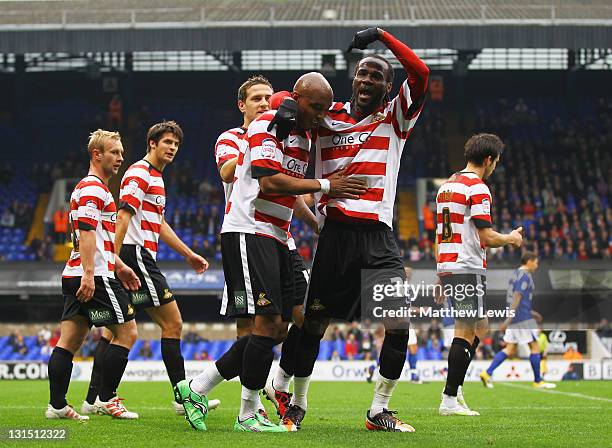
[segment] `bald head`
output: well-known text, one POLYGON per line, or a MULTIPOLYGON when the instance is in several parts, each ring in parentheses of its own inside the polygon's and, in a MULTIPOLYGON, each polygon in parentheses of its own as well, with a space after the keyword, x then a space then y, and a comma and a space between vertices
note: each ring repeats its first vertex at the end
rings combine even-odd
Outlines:
POLYGON ((329 101, 333 100, 333 91, 329 83, 324 76, 317 72, 310 72, 301 76, 296 82, 293 90, 301 95, 310 95, 314 93, 316 94, 329 96, 329 101))
POLYGON ((298 118, 297 116, 298 127, 307 130, 317 126, 324 117, 325 113, 331 105, 333 98, 333 91, 330 85, 322 74, 315 72, 311 72, 303 75, 296 81, 293 91, 292 96, 298 103, 298 118))

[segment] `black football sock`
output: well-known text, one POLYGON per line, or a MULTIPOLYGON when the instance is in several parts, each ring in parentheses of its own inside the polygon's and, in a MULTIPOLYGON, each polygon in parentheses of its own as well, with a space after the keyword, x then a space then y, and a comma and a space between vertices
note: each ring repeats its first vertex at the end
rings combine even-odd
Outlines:
POLYGON ((471 347, 470 343, 464 339, 455 337, 449 350, 448 361, 448 369, 446 385, 444 390, 444 394, 456 397, 459 385, 463 383, 464 378, 471 359, 470 351, 471 347))
POLYGON ((165 365, 169 379, 173 387, 179 382, 185 379, 184 359, 182 355, 180 345, 181 341, 180 339, 166 338, 161 338, 161 349, 162 359, 165 365))
POLYGON ((322 340, 323 335, 313 335, 304 329, 302 329, 295 352, 295 359, 294 376, 297 377, 303 378, 311 376, 317 358, 319 353, 321 338, 322 340))
POLYGON ((263 389, 269 374, 274 356, 273 347, 278 344, 273 338, 255 335, 251 335, 243 353, 242 370, 240 374, 240 380, 242 385, 248 389, 253 390, 258 390, 263 389))
POLYGON ((94 358, 91 377, 88 392, 86 398, 87 403, 93 405, 98 394, 101 383, 103 357, 110 343, 108 339, 101 337, 96 347, 94 354, 94 358))
POLYGON ((228 381, 240 375, 242 368, 243 354, 246 346, 251 336, 251 334, 240 338, 231 346, 229 350, 218 359, 215 363, 218 371, 224 379, 228 381))
POLYGON ((62 409, 67 405, 66 396, 69 387, 73 363, 73 354, 64 348, 59 347, 55 347, 48 361, 48 373, 50 389, 50 404, 56 409, 62 409))
POLYGON ((478 346, 480 341, 478 337, 476 335, 474 341, 472 344, 470 348, 470 360, 467 366, 466 367, 466 372, 464 372, 463 377, 461 381, 460 386, 463 386, 464 380, 467 373, 467 369, 468 369, 471 362, 475 357, 476 350, 478 346))
POLYGON ((396 380, 400 378, 406 359, 409 335, 407 334, 398 334, 386 332, 381 349, 379 360, 379 371, 382 376, 387 379, 396 380))
POLYGON ((301 330, 297 325, 293 324, 289 330, 286 338, 282 345, 281 352, 281 356, 279 364, 285 373, 290 376, 293 376, 295 371, 296 353, 297 346, 300 338, 301 330))
POLYGON ((115 344, 110 344, 106 351, 103 359, 101 384, 99 394, 99 399, 104 402, 107 402, 116 396, 116 392, 128 362, 129 349, 115 344))

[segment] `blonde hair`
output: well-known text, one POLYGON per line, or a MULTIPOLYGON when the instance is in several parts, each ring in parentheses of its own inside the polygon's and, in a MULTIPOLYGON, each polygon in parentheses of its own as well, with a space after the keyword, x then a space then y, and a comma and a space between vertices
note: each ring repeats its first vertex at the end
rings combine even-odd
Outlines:
POLYGON ((87 148, 91 157, 93 149, 98 149, 100 152, 104 152, 105 141, 109 139, 114 140, 120 140, 121 138, 119 132, 114 131, 110 131, 98 129, 90 134, 87 148))

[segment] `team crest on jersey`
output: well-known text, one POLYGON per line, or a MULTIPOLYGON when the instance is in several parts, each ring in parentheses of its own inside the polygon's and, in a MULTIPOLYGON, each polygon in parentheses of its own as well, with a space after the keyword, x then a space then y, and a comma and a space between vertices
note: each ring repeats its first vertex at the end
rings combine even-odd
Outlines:
POLYGON ((382 121, 385 119, 385 114, 382 113, 382 112, 378 112, 372 116, 371 124, 372 123, 374 123, 382 121))
POLYGON ((257 301, 257 305, 261 307, 263 307, 271 304, 270 299, 269 301, 266 297, 266 293, 264 292, 263 292, 259 294, 259 297, 257 301))
POLYGON ((130 304, 128 304, 127 307, 127 315, 130 316, 134 314, 134 309, 132 305, 130 304))
POLYGON ((321 311, 326 308, 325 307, 325 306, 321 304, 319 299, 314 299, 312 304, 308 307, 313 311, 321 311))
POLYGON ((164 293, 163 298, 164 300, 168 300, 172 298, 173 296, 172 292, 167 288, 165 290, 164 288, 164 293))
POLYGON ((275 159, 276 149, 277 147, 275 139, 267 138, 262 141, 261 146, 261 154, 263 158, 270 159, 275 159))

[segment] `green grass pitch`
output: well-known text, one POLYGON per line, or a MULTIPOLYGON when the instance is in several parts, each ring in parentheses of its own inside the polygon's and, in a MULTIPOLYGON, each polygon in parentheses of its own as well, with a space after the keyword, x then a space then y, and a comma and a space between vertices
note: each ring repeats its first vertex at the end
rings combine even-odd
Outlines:
MULTIPOLYGON (((93 416, 89 422, 81 423, 64 420, 45 420, 44 413, 48 400, 48 383, 44 381, 1 381, 0 386, 0 427, 4 436, 8 428, 65 428, 69 430, 69 439, 61 442, 40 441, 34 442, 0 440, 0 446, 49 446, 82 447, 107 445, 125 447, 264 447, 385 447, 396 446, 441 447, 448 446, 521 447, 542 446, 593 447, 612 446, 612 382, 574 382, 560 383, 555 391, 540 391, 532 389, 529 383, 497 383, 494 390, 486 390, 478 383, 465 384, 465 394, 470 407, 481 412, 481 417, 442 417, 437 415, 442 383, 415 385, 400 382, 389 407, 400 411, 398 416, 413 425, 417 432, 412 434, 369 432, 364 428, 364 417, 370 403, 373 385, 365 383, 312 383, 310 391, 308 412, 301 431, 287 434, 248 434, 231 432, 238 411, 240 386, 237 382, 221 384, 211 396, 222 400, 221 408, 211 412, 207 422, 209 429, 206 433, 195 432, 182 417, 174 414, 170 406, 172 394, 168 383, 123 383, 119 391, 129 409, 140 414, 138 421, 113 421, 109 416, 93 416)), ((87 385, 83 383, 72 383, 69 393, 69 401, 78 411, 84 397, 87 385)), ((269 402, 265 402, 271 415, 273 408, 269 402)))

